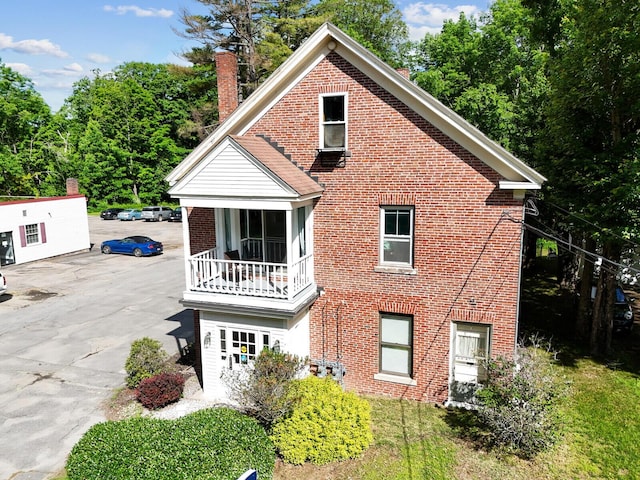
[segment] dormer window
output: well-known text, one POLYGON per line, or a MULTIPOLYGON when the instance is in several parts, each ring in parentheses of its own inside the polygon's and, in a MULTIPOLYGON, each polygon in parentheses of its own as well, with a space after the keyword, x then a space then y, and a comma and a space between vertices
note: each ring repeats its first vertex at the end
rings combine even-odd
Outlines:
POLYGON ((346 140, 347 136, 346 125, 347 121, 346 94, 328 94, 320 97, 320 115, 321 119, 320 134, 320 150, 325 151, 342 151, 347 149, 346 140))

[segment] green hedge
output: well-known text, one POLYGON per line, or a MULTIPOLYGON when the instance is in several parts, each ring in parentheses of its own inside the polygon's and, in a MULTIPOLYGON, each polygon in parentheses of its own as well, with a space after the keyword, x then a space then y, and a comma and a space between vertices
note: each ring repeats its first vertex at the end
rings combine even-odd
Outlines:
POLYGON ((370 404, 353 393, 344 392, 339 384, 330 378, 323 379, 313 376, 295 382, 290 394, 296 397, 291 415, 275 424, 273 428, 271 437, 278 451, 287 463, 301 464, 307 461, 316 464, 325 464, 335 461, 358 457, 369 446, 373 438, 370 427, 370 404))
POLYGON ((202 410, 176 420, 164 420, 139 417, 116 422, 104 422, 91 427, 74 447, 67 462, 67 472, 69 480, 194 480, 235 480, 248 469, 256 469, 261 480, 272 478, 275 461, 275 456, 273 444, 257 421, 232 409, 221 408, 202 410))

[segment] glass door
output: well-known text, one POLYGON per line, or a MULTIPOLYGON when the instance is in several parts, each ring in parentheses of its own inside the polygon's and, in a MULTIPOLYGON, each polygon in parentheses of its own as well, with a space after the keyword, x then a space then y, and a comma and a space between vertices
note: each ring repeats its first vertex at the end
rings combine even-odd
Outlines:
POLYGON ((231 329, 220 329, 220 347, 222 360, 227 362, 228 369, 237 370, 255 361, 256 357, 262 349, 270 346, 270 337, 269 333, 249 330, 231 329))
POLYGON ((0 232, 0 266, 10 265, 15 263, 14 244, 13 246, 12 232, 11 231, 7 232, 0 232))

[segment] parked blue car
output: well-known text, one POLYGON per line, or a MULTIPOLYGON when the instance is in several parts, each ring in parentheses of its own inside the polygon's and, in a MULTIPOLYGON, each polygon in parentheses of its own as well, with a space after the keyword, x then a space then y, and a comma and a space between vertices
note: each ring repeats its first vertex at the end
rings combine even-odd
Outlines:
POLYGON ((103 254, 119 253, 133 255, 137 257, 154 255, 163 253, 163 246, 161 242, 155 241, 148 237, 144 236, 132 236, 121 239, 115 239, 102 242, 101 246, 101 250, 103 254))
POLYGON ((141 210, 137 209, 127 209, 118 213, 117 218, 122 221, 133 221, 137 220, 141 218, 141 210))

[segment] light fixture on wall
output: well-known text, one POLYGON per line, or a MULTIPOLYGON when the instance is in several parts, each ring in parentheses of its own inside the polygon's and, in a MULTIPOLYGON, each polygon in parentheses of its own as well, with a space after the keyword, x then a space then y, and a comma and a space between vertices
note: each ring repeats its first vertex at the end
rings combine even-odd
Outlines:
POLYGON ((211 332, 207 332, 204 338, 204 348, 207 349, 210 347, 211 343, 211 332))

